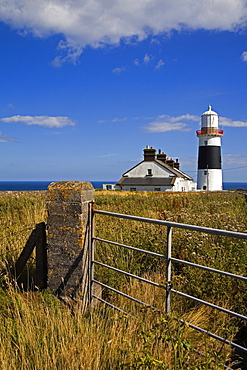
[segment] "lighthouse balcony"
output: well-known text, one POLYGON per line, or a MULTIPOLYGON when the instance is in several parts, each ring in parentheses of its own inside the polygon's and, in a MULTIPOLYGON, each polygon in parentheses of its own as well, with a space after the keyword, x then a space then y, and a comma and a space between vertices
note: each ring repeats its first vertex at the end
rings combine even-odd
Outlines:
POLYGON ((196 131, 197 137, 207 136, 211 136, 222 137, 224 133, 224 131, 220 129, 216 128, 208 127, 204 128, 200 129, 202 130, 198 130, 196 131))

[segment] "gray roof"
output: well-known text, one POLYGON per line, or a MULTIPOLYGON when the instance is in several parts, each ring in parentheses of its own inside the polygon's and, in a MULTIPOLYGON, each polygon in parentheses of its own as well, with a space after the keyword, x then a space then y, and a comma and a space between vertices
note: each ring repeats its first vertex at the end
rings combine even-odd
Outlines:
POLYGON ((120 181, 116 184, 118 185, 123 186, 169 186, 174 186, 174 184, 176 177, 163 177, 165 178, 150 177, 146 176, 148 177, 137 178, 131 177, 122 177, 120 181))
POLYGON ((192 178, 183 172, 179 169, 174 168, 165 163, 161 161, 156 159, 157 160, 153 161, 159 164, 165 168, 170 171, 178 177, 181 177, 188 180, 193 180, 192 178))

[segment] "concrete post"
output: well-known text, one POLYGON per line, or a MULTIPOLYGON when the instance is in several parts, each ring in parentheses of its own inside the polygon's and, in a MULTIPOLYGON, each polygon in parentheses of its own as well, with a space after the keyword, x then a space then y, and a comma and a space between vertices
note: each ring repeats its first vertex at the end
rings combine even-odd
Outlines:
POLYGON ((78 182, 67 181, 63 182, 54 182, 49 185, 47 201, 48 205, 48 217, 47 221, 48 235, 48 252, 47 256, 48 274, 48 280, 47 285, 54 293, 61 297, 65 297, 75 299, 81 298, 85 309, 90 303, 90 291, 91 261, 91 219, 90 221, 91 208, 94 197, 94 189, 91 183, 87 182, 78 182))

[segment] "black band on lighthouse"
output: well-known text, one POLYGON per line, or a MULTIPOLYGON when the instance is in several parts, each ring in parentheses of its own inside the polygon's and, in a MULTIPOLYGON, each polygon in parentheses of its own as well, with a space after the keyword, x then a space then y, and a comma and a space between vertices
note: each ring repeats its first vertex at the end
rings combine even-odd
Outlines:
POLYGON ((199 146, 198 165, 198 169, 221 169, 221 147, 219 146, 199 146))

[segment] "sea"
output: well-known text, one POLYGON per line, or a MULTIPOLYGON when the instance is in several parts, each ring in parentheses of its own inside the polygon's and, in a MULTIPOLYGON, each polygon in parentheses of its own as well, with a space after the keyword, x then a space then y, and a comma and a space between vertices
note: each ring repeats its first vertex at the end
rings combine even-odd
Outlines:
MULTIPOLYGON (((48 186, 52 181, 0 181, 0 191, 38 191, 47 190, 48 186)), ((240 189, 242 189, 247 190, 247 182, 223 182, 223 190, 240 189)), ((118 181, 90 181, 95 189, 101 189, 103 188, 103 184, 113 184, 117 182, 118 181)))
MULTIPOLYGON (((54 181, 0 181, 0 191, 38 191, 47 190, 48 186, 54 181)), ((103 188, 103 184, 107 183, 107 184, 111 183, 115 183, 118 181, 88 181, 93 185, 94 189, 101 189, 103 188)))

